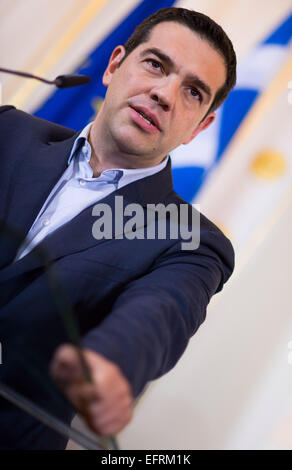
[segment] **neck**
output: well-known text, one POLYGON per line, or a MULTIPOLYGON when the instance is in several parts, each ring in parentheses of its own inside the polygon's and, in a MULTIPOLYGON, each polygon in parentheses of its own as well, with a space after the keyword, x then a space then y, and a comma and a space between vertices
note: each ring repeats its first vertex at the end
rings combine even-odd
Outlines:
POLYGON ((91 152, 90 165, 93 171, 93 176, 98 177, 105 169, 120 168, 128 169, 145 168, 161 163, 164 157, 146 161, 139 155, 131 155, 121 151, 110 136, 108 130, 103 128, 101 121, 101 109, 90 129, 88 140, 91 146, 91 152))

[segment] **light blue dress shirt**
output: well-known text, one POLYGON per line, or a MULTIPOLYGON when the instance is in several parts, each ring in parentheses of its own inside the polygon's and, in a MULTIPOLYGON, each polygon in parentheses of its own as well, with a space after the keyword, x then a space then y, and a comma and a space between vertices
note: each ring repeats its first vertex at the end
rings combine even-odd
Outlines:
POLYGON ((169 157, 165 158, 160 164, 148 168, 128 169, 110 169, 104 170, 97 179, 93 177, 93 171, 89 163, 91 156, 91 147, 88 140, 89 131, 92 124, 91 122, 82 131, 74 142, 68 161, 68 167, 52 190, 45 202, 20 248, 16 256, 15 261, 19 260, 27 254, 49 234, 73 218, 86 208, 102 199, 117 189, 122 187, 132 182, 156 173, 165 167, 169 157))

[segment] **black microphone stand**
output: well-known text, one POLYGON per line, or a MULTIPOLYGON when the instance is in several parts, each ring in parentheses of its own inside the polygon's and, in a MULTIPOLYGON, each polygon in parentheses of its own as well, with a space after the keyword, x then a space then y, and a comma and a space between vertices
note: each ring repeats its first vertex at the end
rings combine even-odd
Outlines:
POLYGON ((48 80, 33 74, 29 73, 0 67, 0 72, 11 74, 22 77, 35 79, 48 84, 53 84, 60 88, 66 88, 83 85, 90 82, 90 77, 86 75, 77 75, 73 74, 61 75, 57 77, 53 80, 48 80))

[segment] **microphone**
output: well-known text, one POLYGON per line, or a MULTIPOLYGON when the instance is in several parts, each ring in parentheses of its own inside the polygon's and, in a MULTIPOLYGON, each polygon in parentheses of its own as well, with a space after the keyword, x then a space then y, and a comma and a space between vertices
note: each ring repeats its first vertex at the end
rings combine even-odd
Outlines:
POLYGON ((90 82, 90 77, 86 75, 80 75, 69 74, 65 75, 61 75, 57 77, 54 81, 57 87, 60 88, 67 88, 82 85, 90 82))
POLYGON ((20 76, 27 78, 32 78, 43 82, 49 84, 53 84, 60 88, 68 88, 83 85, 90 82, 90 77, 86 75, 69 74, 65 75, 61 75, 57 77, 53 80, 48 80, 32 74, 25 72, 17 71, 9 69, 4 68, 0 68, 0 72, 2 72, 15 75, 20 76))

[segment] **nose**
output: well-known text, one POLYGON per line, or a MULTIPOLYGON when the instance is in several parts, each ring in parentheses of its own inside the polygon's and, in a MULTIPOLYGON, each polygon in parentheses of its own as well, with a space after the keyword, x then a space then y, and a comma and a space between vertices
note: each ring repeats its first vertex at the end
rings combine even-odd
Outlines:
POLYGON ((151 93, 151 98, 159 104, 166 111, 171 110, 175 102, 178 89, 178 85, 175 80, 170 77, 165 77, 159 84, 152 88, 151 93))

